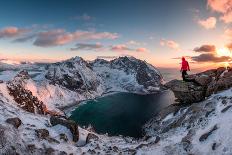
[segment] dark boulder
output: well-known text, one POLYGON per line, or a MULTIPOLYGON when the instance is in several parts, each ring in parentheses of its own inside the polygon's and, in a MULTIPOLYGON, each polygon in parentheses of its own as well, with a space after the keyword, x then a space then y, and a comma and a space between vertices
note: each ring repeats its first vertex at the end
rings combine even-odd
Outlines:
POLYGON ((49 131, 46 129, 36 129, 35 131, 38 138, 43 139, 47 139, 49 136, 49 131))
POLYGON ((86 144, 87 143, 91 142, 91 140, 98 140, 100 138, 98 136, 92 133, 88 133, 86 140, 86 144))
POLYGON ((12 125, 16 128, 18 128, 22 123, 22 121, 17 117, 13 118, 9 118, 5 121, 8 123, 12 125))
POLYGON ((76 142, 78 141, 79 137, 79 132, 77 123, 73 122, 75 121, 65 119, 63 118, 52 116, 50 118, 50 122, 53 126, 58 125, 62 125, 68 128, 71 132, 73 136, 73 141, 76 142))
POLYGON ((207 140, 207 139, 214 131, 218 129, 217 125, 216 125, 211 129, 209 129, 211 130, 202 135, 199 139, 200 142, 207 140))
POLYGON ((169 82, 164 85, 169 88, 173 91, 176 98, 182 103, 188 104, 189 103, 197 102, 202 101, 205 97, 205 91, 203 87, 201 86, 197 86, 195 83, 191 82, 186 82, 179 80, 173 80, 169 82))

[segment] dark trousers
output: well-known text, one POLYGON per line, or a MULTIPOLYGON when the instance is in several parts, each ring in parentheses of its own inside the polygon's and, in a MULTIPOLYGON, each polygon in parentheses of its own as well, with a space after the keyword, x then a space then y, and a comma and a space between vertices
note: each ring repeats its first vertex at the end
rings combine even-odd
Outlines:
POLYGON ((184 70, 183 69, 182 74, 183 81, 187 82, 191 82, 195 83, 195 84, 200 86, 200 84, 194 79, 190 79, 186 77, 188 75, 186 70, 184 70))
POLYGON ((187 74, 187 70, 182 70, 182 77, 183 81, 189 82, 187 81, 189 80, 185 77, 189 74, 187 74))

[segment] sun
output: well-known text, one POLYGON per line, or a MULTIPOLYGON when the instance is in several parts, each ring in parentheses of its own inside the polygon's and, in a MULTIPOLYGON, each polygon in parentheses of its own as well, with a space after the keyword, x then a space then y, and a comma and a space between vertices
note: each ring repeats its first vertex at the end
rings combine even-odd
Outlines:
POLYGON ((232 53, 231 52, 228 48, 224 47, 223 48, 217 49, 216 52, 218 56, 227 56, 232 57, 232 53))

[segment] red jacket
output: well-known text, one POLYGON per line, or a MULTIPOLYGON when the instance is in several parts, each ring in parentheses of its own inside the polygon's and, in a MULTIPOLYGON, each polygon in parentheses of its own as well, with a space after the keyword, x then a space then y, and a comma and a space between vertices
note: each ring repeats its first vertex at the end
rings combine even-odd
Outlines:
POLYGON ((182 63, 181 70, 186 70, 184 71, 190 70, 189 64, 188 61, 185 60, 185 58, 182 58, 182 63))

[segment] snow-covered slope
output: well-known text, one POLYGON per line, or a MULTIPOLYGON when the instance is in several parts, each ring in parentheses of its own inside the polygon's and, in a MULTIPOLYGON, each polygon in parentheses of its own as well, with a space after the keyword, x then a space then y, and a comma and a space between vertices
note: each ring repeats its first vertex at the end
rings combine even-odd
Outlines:
POLYGON ((162 80, 161 76, 157 70, 145 62, 132 58, 121 58, 111 61, 97 60, 93 62, 89 63, 79 58, 75 58, 51 66, 47 68, 47 72, 42 72, 33 78, 25 71, 20 72, 13 80, 9 80, 0 84, 0 150, 0 154, 71 154, 143 154, 152 154, 167 155, 172 154, 176 155, 183 154, 232 154, 232 136, 231 132, 232 128, 232 87, 228 90, 213 95, 204 101, 184 106, 176 105, 172 105, 166 108, 153 118, 144 126, 145 136, 140 139, 118 136, 110 137, 107 135, 99 135, 95 133, 91 133, 86 129, 80 128, 76 131, 75 126, 76 124, 64 118, 52 123, 50 119, 56 115, 63 115, 60 107, 69 105, 71 103, 100 95, 105 92, 112 90, 138 92, 145 91, 149 93, 148 82, 153 87, 158 87, 162 80), (66 82, 73 76, 76 82, 82 82, 80 88, 70 87, 69 83, 60 83, 62 78, 66 82), (139 80, 140 65, 144 67, 142 72, 144 82, 139 80), (74 141, 74 136, 78 137, 78 142, 74 141), (79 135, 72 134, 75 130, 79 135), (66 80, 65 74, 69 76, 66 80), (92 83, 97 84, 92 87, 92 83), (130 87, 127 85, 135 85, 130 87), (69 66, 71 60, 71 67, 69 66), (44 104, 46 108, 43 108, 44 104))
POLYGON ((103 59, 97 59, 91 63, 94 72, 98 73, 97 74, 101 79, 102 85, 105 87, 106 91, 125 91, 141 93, 150 93, 154 91, 158 91, 160 89, 162 81, 162 77, 158 70, 156 68, 149 64, 144 61, 142 61, 133 57, 120 57, 111 61, 101 60, 103 59))

